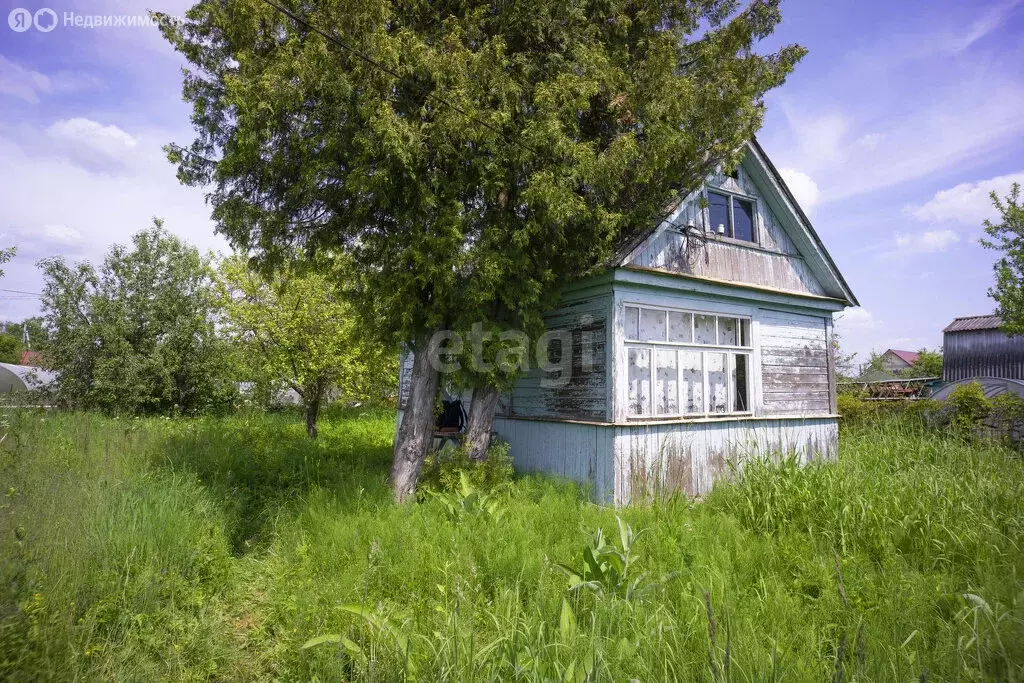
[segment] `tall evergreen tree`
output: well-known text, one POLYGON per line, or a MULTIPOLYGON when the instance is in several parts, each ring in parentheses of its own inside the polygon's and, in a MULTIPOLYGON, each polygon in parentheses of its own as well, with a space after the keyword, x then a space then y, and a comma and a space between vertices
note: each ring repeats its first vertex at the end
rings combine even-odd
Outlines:
MULTIPOLYGON (((168 148, 184 183, 208 187, 218 230, 271 265, 296 248, 344 250, 353 256, 360 282, 358 306, 385 331, 417 352, 407 408, 396 441, 392 479, 398 501, 412 495, 428 446, 439 371, 429 363, 431 340, 439 329, 467 329, 477 320, 504 329, 533 330, 563 284, 605 264, 613 249, 655 218, 678 191, 696 187, 717 164, 735 164, 739 148, 761 125, 764 92, 781 84, 804 52, 798 45, 760 56, 752 48, 781 21, 778 0, 754 0, 740 12, 736 0, 688 0, 640 2, 633 0, 538 0, 534 2, 375 0, 341 3, 324 0, 203 0, 190 9, 184 24, 163 23, 164 34, 190 63, 183 89, 198 137, 186 148, 168 148)), ((484 375, 475 383, 486 388, 492 379, 484 375)))

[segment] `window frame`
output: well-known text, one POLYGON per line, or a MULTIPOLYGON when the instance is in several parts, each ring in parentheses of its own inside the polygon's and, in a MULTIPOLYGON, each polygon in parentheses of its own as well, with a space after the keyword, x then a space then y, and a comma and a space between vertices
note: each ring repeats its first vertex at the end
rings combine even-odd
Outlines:
POLYGON ((758 201, 756 197, 724 188, 707 186, 704 190, 704 199, 707 205, 707 223, 709 227, 709 232, 718 237, 725 237, 743 244, 760 246, 760 239, 758 201), (717 231, 717 226, 711 225, 710 212, 710 193, 718 194, 727 198, 727 208, 728 222, 725 234, 721 236, 717 231), (735 201, 748 202, 751 206, 751 241, 735 237, 735 201))
POLYGON ((626 420, 637 421, 663 419, 690 419, 713 418, 753 415, 753 358, 755 350, 752 337, 753 319, 748 315, 666 306, 628 301, 623 301, 623 336, 622 336, 625 382, 626 420), (674 349, 676 412, 657 412, 658 350, 674 349), (632 404, 630 400, 629 356, 632 349, 647 353, 647 395, 644 406, 651 412, 638 415, 632 414, 632 404), (684 412, 683 375, 682 353, 699 353, 701 364, 701 412, 684 412), (726 395, 726 410, 718 413, 713 410, 709 364, 709 356, 716 353, 725 355, 726 395), (664 340, 641 340, 640 322, 644 309, 663 312, 664 317, 664 340), (746 358, 744 384, 747 406, 744 411, 727 409, 735 405, 738 383, 731 380, 737 369, 736 358, 739 354, 746 358), (669 342, 671 334, 670 314, 689 314, 690 342, 669 342), (696 343, 696 316, 711 316, 715 322, 715 344, 696 343), (734 319, 737 344, 720 344, 721 319, 734 319), (636 309, 637 326, 635 339, 628 338, 629 309, 636 309))

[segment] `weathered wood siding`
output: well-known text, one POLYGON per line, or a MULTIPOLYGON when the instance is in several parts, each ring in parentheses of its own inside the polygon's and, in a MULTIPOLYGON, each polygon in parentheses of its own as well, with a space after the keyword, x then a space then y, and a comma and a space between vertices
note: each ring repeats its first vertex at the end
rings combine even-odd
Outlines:
POLYGON ((709 493, 715 482, 727 476, 750 458, 796 455, 804 462, 821 459, 835 459, 839 444, 836 418, 753 418, 653 424, 609 425, 497 418, 494 427, 499 436, 509 442, 517 470, 544 472, 567 478, 591 487, 596 502, 606 504, 625 505, 648 496, 679 493, 690 496, 700 496, 709 493))
POLYGON ((720 175, 710 178, 707 184, 710 189, 721 189, 744 196, 755 203, 754 228, 756 244, 718 236, 709 222, 709 209, 699 207, 703 190, 690 195, 670 220, 673 226, 660 230, 631 254, 628 264, 633 266, 809 294, 826 295, 826 291, 805 261, 795 244, 777 219, 748 173, 741 167, 736 178, 720 175), (690 224, 707 231, 707 244, 685 238, 681 229, 690 224))
POLYGON ((611 504, 615 499, 615 473, 613 466, 612 444, 615 434, 609 425, 499 418, 495 418, 495 432, 509 443, 516 469, 525 472, 542 472, 567 478, 592 487, 594 497, 598 502, 611 504))
POLYGON ((621 505, 636 501, 645 496, 680 492, 690 496, 700 496, 709 493, 716 481, 725 477, 751 458, 798 455, 802 462, 821 459, 835 460, 838 449, 838 427, 836 418, 756 419, 745 419, 645 425, 641 424, 617 427, 613 453, 616 478, 615 503, 621 505))
POLYGON ((570 369, 564 377, 561 370, 547 371, 536 364, 536 354, 531 354, 531 367, 517 383, 500 414, 510 417, 531 417, 605 421, 608 416, 608 323, 611 312, 611 295, 610 286, 596 294, 568 301, 545 316, 545 324, 549 334, 563 333, 567 340, 571 337, 571 349, 551 347, 549 359, 553 367, 563 364, 570 369), (571 359, 566 359, 565 354, 571 354, 571 359))
POLYGON ((759 314, 756 334, 761 357, 762 413, 766 415, 811 414, 831 414, 835 391, 829 338, 830 318, 767 310, 761 310, 759 314))

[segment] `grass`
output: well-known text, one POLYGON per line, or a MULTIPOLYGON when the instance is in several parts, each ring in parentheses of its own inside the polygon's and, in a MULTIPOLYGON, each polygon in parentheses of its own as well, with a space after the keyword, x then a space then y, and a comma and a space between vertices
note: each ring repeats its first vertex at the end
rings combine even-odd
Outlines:
POLYGON ((0 457, 0 676, 8 680, 351 680, 810 680, 1024 680, 1024 468, 1018 455, 999 447, 950 439, 901 420, 844 426, 838 463, 797 468, 793 462, 755 463, 700 503, 679 499, 620 511, 594 506, 575 485, 537 476, 518 478, 508 489, 488 494, 487 504, 453 507, 451 494, 402 508, 392 505, 386 485, 393 420, 387 413, 337 414, 324 421, 319 441, 310 444, 293 415, 261 415, 191 420, 110 420, 88 414, 14 414, 0 457), (621 538, 616 513, 632 532, 621 538))

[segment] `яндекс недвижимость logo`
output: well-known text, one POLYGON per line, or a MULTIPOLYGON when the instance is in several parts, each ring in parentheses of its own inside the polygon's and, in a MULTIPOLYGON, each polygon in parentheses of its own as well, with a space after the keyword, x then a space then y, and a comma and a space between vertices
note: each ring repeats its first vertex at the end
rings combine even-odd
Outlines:
POLYGON ((8 20, 8 24, 12 31, 21 33, 26 31, 35 26, 36 29, 44 33, 52 31, 57 26, 57 14, 52 8, 39 8, 34 14, 30 10, 23 8, 15 8, 9 13, 8 20))

